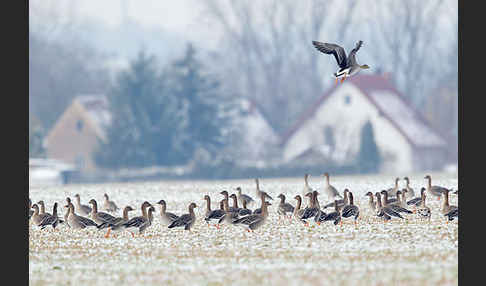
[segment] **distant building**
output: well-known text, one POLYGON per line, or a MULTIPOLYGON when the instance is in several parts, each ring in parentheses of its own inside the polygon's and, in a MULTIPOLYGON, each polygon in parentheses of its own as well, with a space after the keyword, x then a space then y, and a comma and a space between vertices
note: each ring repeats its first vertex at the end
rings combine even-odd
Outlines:
POLYGON ((300 164, 324 164, 331 161, 339 165, 353 164, 356 160, 360 145, 360 136, 363 125, 369 120, 372 125, 376 143, 383 160, 381 171, 386 172, 405 173, 414 171, 431 170, 443 168, 447 157, 447 142, 436 130, 429 125, 419 113, 412 106, 403 95, 401 95, 385 77, 377 75, 357 75, 333 87, 308 109, 293 127, 282 138, 282 153, 283 161, 287 163, 296 162, 300 164))
POLYGON ((111 124, 111 115, 108 109, 108 102, 105 96, 101 95, 82 95, 76 97, 60 117, 47 135, 45 141, 45 145, 47 158, 60 160, 66 163, 74 165, 80 171, 86 173, 94 172, 96 167, 93 156, 93 152, 97 149, 100 141, 106 141, 106 128, 111 124))
POLYGON ((236 123, 239 129, 240 134, 233 145, 231 152, 236 158, 239 165, 251 167, 265 167, 269 161, 275 159, 279 156, 278 147, 279 149, 280 138, 276 131, 272 128, 265 114, 255 101, 245 98, 240 101, 242 113, 236 123))

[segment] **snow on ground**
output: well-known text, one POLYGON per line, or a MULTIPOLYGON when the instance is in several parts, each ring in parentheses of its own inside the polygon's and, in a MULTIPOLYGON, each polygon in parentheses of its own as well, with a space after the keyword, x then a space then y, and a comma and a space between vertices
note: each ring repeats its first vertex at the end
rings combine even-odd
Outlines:
MULTIPOLYGON (((330 176, 331 183, 341 191, 347 187, 355 194, 355 202, 361 209, 361 219, 356 227, 349 220, 341 227, 329 223, 307 227, 295 221, 279 220, 276 211, 279 193, 285 193, 288 202, 295 204, 294 196, 302 192, 303 178, 260 179, 260 186, 274 198, 267 223, 251 234, 238 227, 224 226, 219 230, 213 227, 208 228, 203 219, 205 209, 204 194, 210 194, 214 209, 222 198, 219 192, 225 189, 231 193, 238 186, 255 198, 255 184, 253 179, 220 181, 172 181, 58 186, 31 188, 29 195, 33 203, 44 199, 48 211, 52 212, 54 201, 64 206, 66 197, 79 193, 84 204, 94 197, 101 205, 104 192, 122 208, 128 204, 137 209, 130 216, 140 215, 140 204, 146 199, 156 207, 155 220, 142 237, 132 238, 129 233, 119 233, 117 238, 104 238, 105 230, 73 230, 61 225, 53 232, 51 228, 42 230, 31 224, 29 228, 29 279, 30 285, 158 285, 246 285, 253 283, 292 285, 458 285, 458 220, 447 224, 439 212, 439 201, 428 197, 427 204, 433 211, 431 224, 419 220, 413 215, 407 216, 407 220, 383 224, 368 210, 364 194, 368 191, 376 192, 394 185, 394 176, 330 176), (169 229, 161 224, 158 215, 160 209, 156 202, 166 199, 168 211, 178 214, 186 213, 190 201, 198 205, 196 211, 197 221, 190 233, 181 228, 169 229)), ((432 184, 457 189, 458 178, 447 174, 432 174, 432 184)), ((417 195, 425 183, 424 174, 408 176, 417 195)), ((317 176, 309 179, 310 186, 321 190, 324 179, 317 176)), ((457 195, 450 194, 450 203, 457 205, 457 195)), ((319 196, 321 204, 329 202, 323 194, 319 196)), ((64 215, 65 207, 59 207, 60 215, 64 215)))

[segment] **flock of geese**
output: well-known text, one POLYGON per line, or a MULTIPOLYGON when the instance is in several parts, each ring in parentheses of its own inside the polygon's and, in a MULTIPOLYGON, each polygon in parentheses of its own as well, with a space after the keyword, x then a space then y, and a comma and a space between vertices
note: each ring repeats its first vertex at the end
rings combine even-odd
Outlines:
MULTIPOLYGON (((76 193, 74 202, 67 196, 65 207, 67 211, 63 218, 59 217, 57 211, 58 203, 54 202, 52 215, 45 211, 45 205, 42 200, 33 205, 29 197, 29 220, 42 229, 51 226, 54 230, 58 224, 65 224, 72 229, 82 229, 93 226, 99 229, 108 229, 105 235, 108 239, 111 232, 129 231, 133 237, 136 230, 141 235, 152 224, 155 207, 147 201, 143 202, 141 206, 141 216, 129 218, 127 213, 134 210, 131 206, 125 206, 121 218, 108 213, 114 213, 119 210, 118 206, 104 193, 104 201, 101 207, 104 212, 98 210, 98 202, 92 198, 87 205, 82 204, 80 195, 76 193)), ((319 192, 308 185, 308 173, 304 177, 304 187, 301 195, 295 195, 296 205, 294 206, 287 202, 285 194, 279 194, 277 198, 281 200, 276 211, 280 218, 294 219, 308 227, 311 219, 318 225, 324 222, 332 222, 336 225, 342 225, 344 219, 352 219, 356 225, 360 214, 360 209, 354 202, 353 193, 348 189, 344 189, 342 197, 335 187, 329 183, 329 173, 324 173, 325 183, 322 193, 332 200, 321 207, 318 198, 319 192), (306 208, 302 207, 302 197, 309 199, 306 208)), ((393 219, 404 219, 404 215, 416 214, 422 219, 426 219, 430 222, 431 210, 426 204, 426 195, 442 199, 440 212, 446 219, 446 223, 458 217, 458 207, 449 204, 449 194, 452 190, 444 187, 432 185, 430 175, 423 177, 428 180, 426 187, 421 187, 420 196, 415 197, 415 192, 410 186, 409 178, 405 176, 406 187, 400 190, 398 184, 400 179, 396 177, 394 187, 374 193, 368 192, 365 196, 369 198, 368 205, 371 211, 385 223, 393 219)), ((265 224, 268 214, 268 206, 273 205, 267 200, 274 200, 268 193, 260 189, 259 180, 255 179, 257 197, 260 201, 260 208, 252 210, 247 207, 257 201, 247 194, 243 194, 240 187, 236 188, 237 193, 230 194, 225 189, 219 193, 224 197, 219 203, 219 208, 212 210, 211 205, 211 199, 209 195, 203 196, 206 203, 206 210, 204 219, 208 226, 213 225, 219 229, 222 224, 239 226, 251 232, 265 224), (229 206, 229 199, 232 199, 232 206, 229 206)), ((188 213, 179 216, 167 211, 167 203, 163 200, 156 202, 160 207, 160 221, 169 228, 182 227, 189 231, 196 221, 194 210, 197 206, 193 201, 188 206, 188 213)))

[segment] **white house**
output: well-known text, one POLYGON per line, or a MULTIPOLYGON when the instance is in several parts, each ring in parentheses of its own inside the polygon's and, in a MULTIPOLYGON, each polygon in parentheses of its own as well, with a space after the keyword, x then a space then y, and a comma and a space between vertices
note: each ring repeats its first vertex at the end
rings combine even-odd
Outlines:
POLYGON ((238 133, 236 141, 232 146, 231 152, 242 166, 264 167, 279 155, 278 151, 280 142, 280 138, 276 131, 272 128, 263 112, 253 100, 244 98, 240 100, 242 113, 236 120, 236 126, 238 126, 238 133))
POLYGON ((444 138, 438 134, 392 85, 386 78, 378 75, 357 75, 333 87, 314 104, 303 115, 282 139, 283 157, 284 162, 293 162, 297 161, 319 163, 331 161, 342 165, 351 164, 356 160, 360 145, 361 129, 368 120, 372 124, 376 144, 384 160, 381 168, 381 172, 407 172, 443 168, 446 158, 447 144, 444 138))

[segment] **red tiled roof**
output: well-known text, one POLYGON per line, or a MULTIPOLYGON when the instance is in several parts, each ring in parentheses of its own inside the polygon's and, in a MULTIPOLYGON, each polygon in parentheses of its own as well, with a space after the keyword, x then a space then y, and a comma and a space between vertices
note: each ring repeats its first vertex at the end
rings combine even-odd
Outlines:
MULTIPOLYGON (((347 79, 347 82, 355 85, 381 113, 385 118, 389 120, 392 124, 407 140, 413 147, 429 147, 442 146, 446 144, 443 136, 431 127, 423 117, 410 103, 385 77, 378 75, 358 75, 347 79), (383 107, 389 103, 393 103, 401 110, 403 114, 399 114, 390 111, 383 107), (379 91, 386 91, 389 96, 380 95, 379 91), (434 139, 427 142, 423 137, 434 139), (405 123, 405 118, 409 121, 405 123)), ((282 145, 284 145, 295 132, 309 119, 313 117, 315 113, 321 105, 341 85, 339 84, 331 88, 322 96, 302 115, 294 126, 290 128, 282 138, 282 145)))

